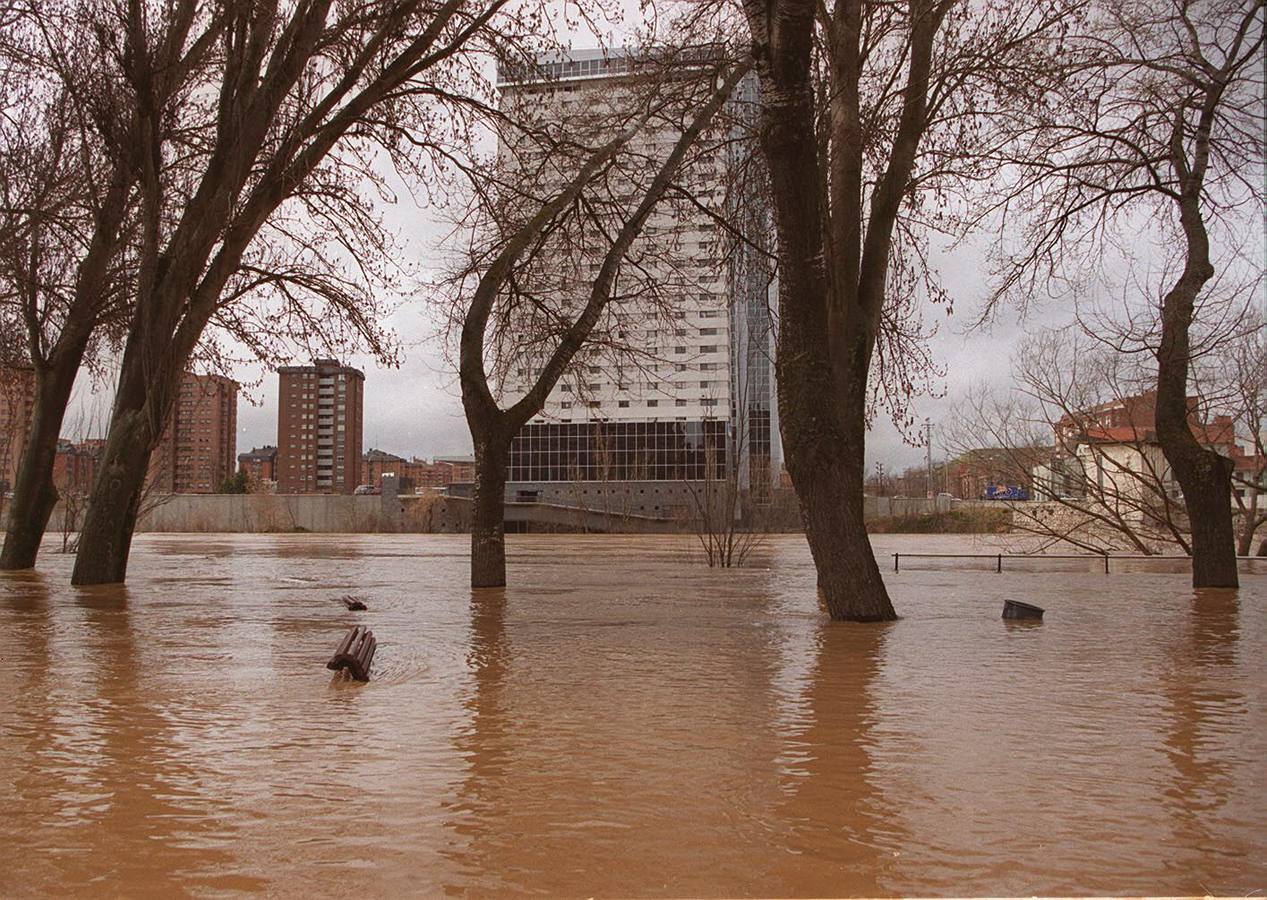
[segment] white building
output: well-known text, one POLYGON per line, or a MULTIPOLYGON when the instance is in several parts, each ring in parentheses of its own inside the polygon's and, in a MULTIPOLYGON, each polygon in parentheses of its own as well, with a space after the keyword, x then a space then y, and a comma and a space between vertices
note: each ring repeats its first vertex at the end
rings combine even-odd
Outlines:
MULTIPOLYGON (((776 484, 781 463, 773 368, 772 287, 764 258, 750 247, 735 247, 713 218, 699 208, 661 204, 645 224, 640 247, 655 241, 652 274, 673 297, 667 315, 633 303, 614 306, 600 328, 632 351, 602 357, 591 354, 555 386, 541 412, 521 431, 512 448, 509 492, 514 497, 610 507, 614 496, 632 513, 665 514, 684 501, 683 482, 737 475, 742 488, 762 497, 776 484)), ((503 105, 550 105, 563 111, 614 104, 628 96, 629 57, 581 50, 544 66, 542 76, 502 78, 503 105)), ((683 173, 703 205, 752 225, 754 243, 769 241, 767 220, 756 193, 736 192, 728 175, 739 150, 732 144, 683 173)), ((596 245, 589 259, 561 259, 562 281, 575 285, 578 299, 587 289, 607 246, 596 245)), ((521 395, 544 363, 546 350, 539 350, 516 361, 501 389, 505 396, 521 395)), ((631 147, 663 160, 680 136, 675 128, 651 126, 631 141, 631 147)), ((739 84, 728 111, 741 114, 755 103, 756 81, 752 77, 739 84)))

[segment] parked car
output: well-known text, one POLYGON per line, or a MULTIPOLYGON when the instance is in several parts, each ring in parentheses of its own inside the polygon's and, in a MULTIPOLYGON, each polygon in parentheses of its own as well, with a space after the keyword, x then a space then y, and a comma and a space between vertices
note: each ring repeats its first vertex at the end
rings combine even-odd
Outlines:
POLYGON ((360 485, 354 491, 354 495, 381 495, 381 488, 373 485, 360 485))

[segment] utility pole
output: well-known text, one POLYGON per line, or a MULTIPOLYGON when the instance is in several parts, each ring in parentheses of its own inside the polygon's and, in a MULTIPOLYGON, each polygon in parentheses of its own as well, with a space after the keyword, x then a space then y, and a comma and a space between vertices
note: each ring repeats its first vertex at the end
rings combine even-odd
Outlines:
POLYGON ((926 456, 927 478, 927 498, 934 498, 934 489, 932 459, 932 427, 930 419, 927 416, 924 421, 924 428, 926 436, 926 456))
POLYGON ((876 467, 878 487, 878 496, 885 496, 885 485, 884 464, 881 462, 877 462, 876 467))

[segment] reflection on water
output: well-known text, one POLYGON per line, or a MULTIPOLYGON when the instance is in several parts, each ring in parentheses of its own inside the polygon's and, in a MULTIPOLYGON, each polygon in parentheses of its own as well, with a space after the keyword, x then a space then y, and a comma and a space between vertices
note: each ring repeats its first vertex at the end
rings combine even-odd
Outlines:
MULTIPOLYGON (((167 894, 178 888, 212 891, 626 895, 1030 894, 1083 892, 1246 893, 1267 887, 1267 698, 1267 580, 1250 574, 1240 592, 1189 590, 1183 573, 1152 573, 904 571, 889 580, 903 620, 869 627, 827 623, 816 608, 813 573, 801 538, 779 538, 761 553, 761 567, 720 573, 699 565, 685 539, 524 536, 512 540, 512 588, 469 591, 462 536, 300 536, 148 537, 137 542, 129 588, 70 589, 68 558, 48 555, 40 571, 0 579, 0 672, 9 689, 0 709, 0 861, 6 896, 63 893, 167 894), (371 684, 333 680, 322 665, 345 628, 369 624, 380 640, 371 684), (1019 627, 998 618, 1005 597, 1030 600, 1049 609, 1044 624, 1019 627), (347 591, 365 596, 371 609, 352 614, 336 601, 347 591)), ((928 549, 930 539, 881 536, 877 551, 928 549)))

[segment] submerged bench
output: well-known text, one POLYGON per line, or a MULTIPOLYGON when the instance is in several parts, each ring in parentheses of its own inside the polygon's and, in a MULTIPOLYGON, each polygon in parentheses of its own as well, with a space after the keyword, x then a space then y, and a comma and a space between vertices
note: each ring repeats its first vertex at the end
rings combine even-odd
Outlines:
POLYGON ((1005 600, 1002 618, 1007 619, 1032 620, 1042 620, 1044 609, 1034 605, 1015 600, 1005 600))
POLYGON ((328 669, 336 671, 345 669, 353 679, 360 681, 368 681, 370 668, 376 648, 376 640, 372 632, 362 626, 355 626, 350 630, 337 647, 334 655, 327 664, 328 669))

